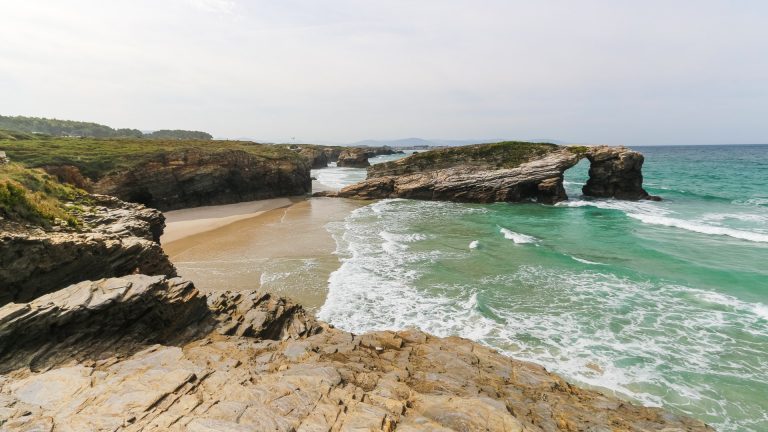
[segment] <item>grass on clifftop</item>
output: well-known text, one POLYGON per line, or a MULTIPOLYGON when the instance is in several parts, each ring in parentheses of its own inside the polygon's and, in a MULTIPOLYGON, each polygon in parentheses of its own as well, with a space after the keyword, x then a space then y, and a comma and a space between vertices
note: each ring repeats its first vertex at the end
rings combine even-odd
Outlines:
POLYGON ((513 141, 505 141, 496 143, 451 147, 420 152, 409 157, 392 162, 377 165, 373 167, 385 170, 392 165, 400 165, 419 166, 422 170, 431 169, 438 169, 444 166, 451 166, 458 163, 465 164, 475 164, 500 168, 512 168, 538 157, 542 156, 559 148, 556 144, 513 141))
POLYGON ((25 222, 48 227, 59 223, 63 223, 71 227, 78 227, 81 223, 77 215, 79 208, 71 202, 84 196, 85 192, 71 186, 60 183, 51 176, 40 170, 26 168, 14 163, 0 164, 0 217, 17 222, 25 222))
POLYGON ((41 167, 47 165, 71 165, 79 168, 82 174, 92 179, 97 179, 113 171, 131 168, 155 156, 176 151, 197 150, 211 153, 227 150, 242 150, 267 159, 296 159, 301 158, 296 153, 282 147, 238 141, 230 141, 120 139, 70 138, 17 134, 18 138, 9 137, 9 133, 0 131, 0 151, 5 151, 11 160, 29 167, 41 167))

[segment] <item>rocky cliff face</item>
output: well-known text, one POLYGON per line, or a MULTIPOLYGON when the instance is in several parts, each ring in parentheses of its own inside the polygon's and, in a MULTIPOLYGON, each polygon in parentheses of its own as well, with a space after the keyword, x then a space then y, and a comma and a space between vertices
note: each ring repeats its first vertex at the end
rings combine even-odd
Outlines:
POLYGON ((94 183, 92 188, 95 192, 115 196, 123 200, 140 203, 162 210, 166 210, 207 205, 223 204, 284 196, 302 195, 311 192, 310 165, 300 158, 269 158, 240 150, 225 150, 214 152, 205 152, 198 150, 186 150, 162 154, 132 169, 107 175, 94 183))
POLYGON ((86 203, 81 203, 83 227, 78 229, 59 227, 47 231, 39 227, 0 220, 0 306, 9 302, 25 302, 73 283, 89 279, 126 275, 136 272, 148 274, 175 275, 175 270, 158 243, 164 227, 164 217, 159 211, 135 204, 126 203, 111 197, 92 195, 86 203))
POLYGON ((329 153, 330 153, 321 148, 306 147, 299 149, 299 154, 306 159, 309 163, 312 169, 324 168, 328 166, 329 161, 329 153))
POLYGON ((252 292, 221 293, 204 297, 187 281, 138 275, 78 284, 26 304, 8 305, 0 309, 0 425, 6 431, 52 430, 201 431, 565 431, 610 430, 633 431, 712 431, 703 423, 656 409, 639 407, 593 391, 578 389, 538 366, 508 358, 461 338, 436 338, 415 330, 354 335, 315 320, 296 305, 269 295, 252 292))
POLYGON ((498 143, 437 150, 423 153, 395 161, 369 167, 367 180, 344 188, 337 192, 323 192, 322 195, 361 199, 404 198, 486 203, 503 201, 516 202, 532 200, 550 204, 567 199, 563 184, 564 172, 586 157, 592 162, 589 181, 584 189, 585 195, 623 199, 653 199, 642 188, 642 155, 623 147, 568 148, 547 144, 521 143, 498 143))

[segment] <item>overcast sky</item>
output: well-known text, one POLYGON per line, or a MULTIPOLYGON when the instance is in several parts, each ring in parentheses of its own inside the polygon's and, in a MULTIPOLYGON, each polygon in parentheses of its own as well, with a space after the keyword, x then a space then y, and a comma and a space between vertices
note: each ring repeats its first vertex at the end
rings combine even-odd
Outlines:
POLYGON ((250 137, 266 141, 351 142, 368 138, 548 138, 571 142, 641 145, 665 144, 768 143, 768 0, 632 0, 486 0, 150 0, 2 0, 0 7, 0 114, 38 116, 94 121, 112 126, 144 129, 177 128, 205 130, 219 137, 250 137))

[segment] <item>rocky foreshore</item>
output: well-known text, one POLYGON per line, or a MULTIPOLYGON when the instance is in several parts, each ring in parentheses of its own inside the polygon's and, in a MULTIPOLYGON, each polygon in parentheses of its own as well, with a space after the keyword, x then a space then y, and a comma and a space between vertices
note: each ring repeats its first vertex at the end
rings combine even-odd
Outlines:
POLYGON ((318 195, 362 199, 401 198, 487 203, 492 202, 516 202, 532 200, 543 203, 554 203, 568 199, 563 184, 564 172, 575 165, 583 158, 587 158, 591 164, 589 180, 583 190, 586 196, 635 200, 644 199, 659 199, 649 195, 642 187, 642 154, 623 147, 564 147, 548 144, 510 142, 459 147, 429 151, 398 160, 370 166, 366 180, 344 188, 337 192, 323 192, 318 195))
POLYGON ((385 331, 354 335, 314 319, 299 306, 267 294, 253 292, 221 293, 204 296, 188 281, 157 276, 136 275, 76 284, 27 303, 6 305, 0 309, 0 428, 6 431, 166 430, 171 431, 516 431, 711 431, 704 423, 653 408, 645 408, 572 385, 538 365, 514 360, 462 338, 437 338, 414 329, 397 332, 385 331))

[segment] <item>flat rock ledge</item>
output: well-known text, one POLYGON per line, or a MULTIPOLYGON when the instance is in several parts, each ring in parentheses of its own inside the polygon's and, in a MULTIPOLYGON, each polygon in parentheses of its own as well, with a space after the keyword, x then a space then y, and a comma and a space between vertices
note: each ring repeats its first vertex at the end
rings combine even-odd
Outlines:
POLYGON ((9 304, 0 309, 0 431, 454 431, 712 431, 704 423, 655 408, 640 407, 594 391, 581 389, 536 365, 507 358, 490 349, 461 338, 437 338, 416 330, 386 331, 355 335, 314 319, 299 306, 286 300, 255 292, 221 293, 204 296, 188 281, 160 276, 136 275, 77 284, 22 304, 9 304))
POLYGON ((336 192, 319 192, 313 195, 368 200, 390 198, 401 198, 481 203, 534 201, 550 205, 568 199, 563 183, 564 172, 586 157, 590 162, 589 180, 583 189, 585 196, 634 200, 660 198, 651 196, 642 188, 642 175, 643 155, 624 147, 563 147, 544 145, 527 150, 524 146, 535 146, 530 143, 518 143, 529 155, 515 160, 509 160, 510 145, 500 143, 435 150, 395 161, 371 166, 366 180, 343 188, 336 192))

